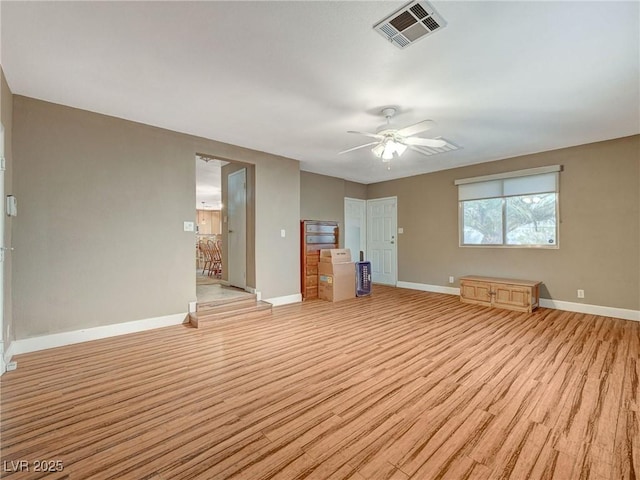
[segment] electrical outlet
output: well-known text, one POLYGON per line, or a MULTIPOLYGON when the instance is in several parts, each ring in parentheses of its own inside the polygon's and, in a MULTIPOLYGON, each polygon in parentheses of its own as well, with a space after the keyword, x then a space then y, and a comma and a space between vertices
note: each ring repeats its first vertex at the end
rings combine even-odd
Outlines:
POLYGON ((454 283, 454 278, 453 276, 449 276, 449 283, 452 284, 454 283))
POLYGON ((14 361, 9 363, 6 366, 6 371, 12 371, 17 369, 17 362, 14 361))
POLYGON ((577 292, 577 298, 585 298, 585 295, 584 290, 580 289, 578 289, 577 292))

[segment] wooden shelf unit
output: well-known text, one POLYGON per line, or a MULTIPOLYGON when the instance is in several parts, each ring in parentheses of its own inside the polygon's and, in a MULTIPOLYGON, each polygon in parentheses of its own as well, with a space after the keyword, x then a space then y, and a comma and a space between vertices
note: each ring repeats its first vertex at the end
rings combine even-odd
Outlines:
POLYGON ((332 249, 339 248, 339 233, 338 222, 330 221, 302 220, 301 223, 301 291, 303 299, 318 298, 318 267, 320 252, 321 249, 332 249))
POLYGON ((465 276, 460 278, 460 298, 463 303, 480 305, 531 313, 539 304, 539 287, 542 282, 538 281, 523 280, 478 276, 465 276))

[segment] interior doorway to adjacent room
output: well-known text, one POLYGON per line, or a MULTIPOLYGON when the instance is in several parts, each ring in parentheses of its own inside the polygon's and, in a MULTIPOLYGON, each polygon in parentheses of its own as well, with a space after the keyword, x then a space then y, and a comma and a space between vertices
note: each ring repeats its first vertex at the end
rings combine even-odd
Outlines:
POLYGON ((397 198, 393 197, 365 200, 349 198, 345 197, 344 238, 345 247, 351 250, 353 259, 359 260, 360 252, 365 252, 364 259, 371 262, 372 276, 373 283, 377 283, 396 286, 397 282, 397 198))
POLYGON ((196 230, 195 236, 196 300, 200 303, 243 294, 247 286, 247 169, 241 165, 199 152, 196 156, 196 230))

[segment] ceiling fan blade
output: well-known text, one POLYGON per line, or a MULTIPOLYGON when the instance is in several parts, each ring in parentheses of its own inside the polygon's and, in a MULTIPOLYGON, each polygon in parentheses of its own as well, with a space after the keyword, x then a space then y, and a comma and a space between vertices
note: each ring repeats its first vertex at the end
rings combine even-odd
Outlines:
POLYGON ((422 154, 422 155, 429 156, 433 155, 434 154, 430 152, 425 150, 419 146, 408 145, 408 148, 412 150, 422 154))
POLYGON ((446 146, 446 141, 438 139, 429 139, 417 137, 412 137, 408 138, 405 138, 401 141, 407 145, 422 146, 436 148, 440 148, 446 146))
POLYGON ((350 131, 346 132, 349 133, 361 135, 373 138, 379 139, 383 139, 384 137, 384 135, 377 134, 366 132, 350 131))
POLYGON ((404 137, 408 137, 427 130, 431 128, 437 124, 431 120, 425 120, 398 130, 397 134, 404 137))
POLYGON ((340 152, 338 153, 341 154, 347 153, 349 152, 363 148, 380 143, 378 142, 372 142, 370 143, 369 143, 351 148, 340 152))

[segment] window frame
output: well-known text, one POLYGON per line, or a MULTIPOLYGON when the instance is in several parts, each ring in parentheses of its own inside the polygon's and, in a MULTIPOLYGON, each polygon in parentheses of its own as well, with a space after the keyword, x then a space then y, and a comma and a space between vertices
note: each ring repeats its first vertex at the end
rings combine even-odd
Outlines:
POLYGON ((458 246, 462 248, 480 248, 537 249, 554 250, 560 248, 560 226, 561 222, 560 215, 560 177, 559 173, 563 168, 556 164, 555 166, 541 167, 499 174, 459 180, 454 181, 456 186, 472 183, 488 182, 495 180, 502 180, 510 178, 532 176, 547 173, 557 173, 556 186, 555 190, 547 191, 538 191, 534 193, 524 193, 520 194, 492 196, 474 199, 458 200, 458 246), (507 244, 507 199, 509 198, 540 194, 543 195, 553 193, 556 195, 555 202, 555 242, 553 245, 543 244, 507 244), (502 244, 478 244, 464 243, 464 203, 468 201, 481 200, 487 200, 490 199, 501 199, 502 231, 502 244))

